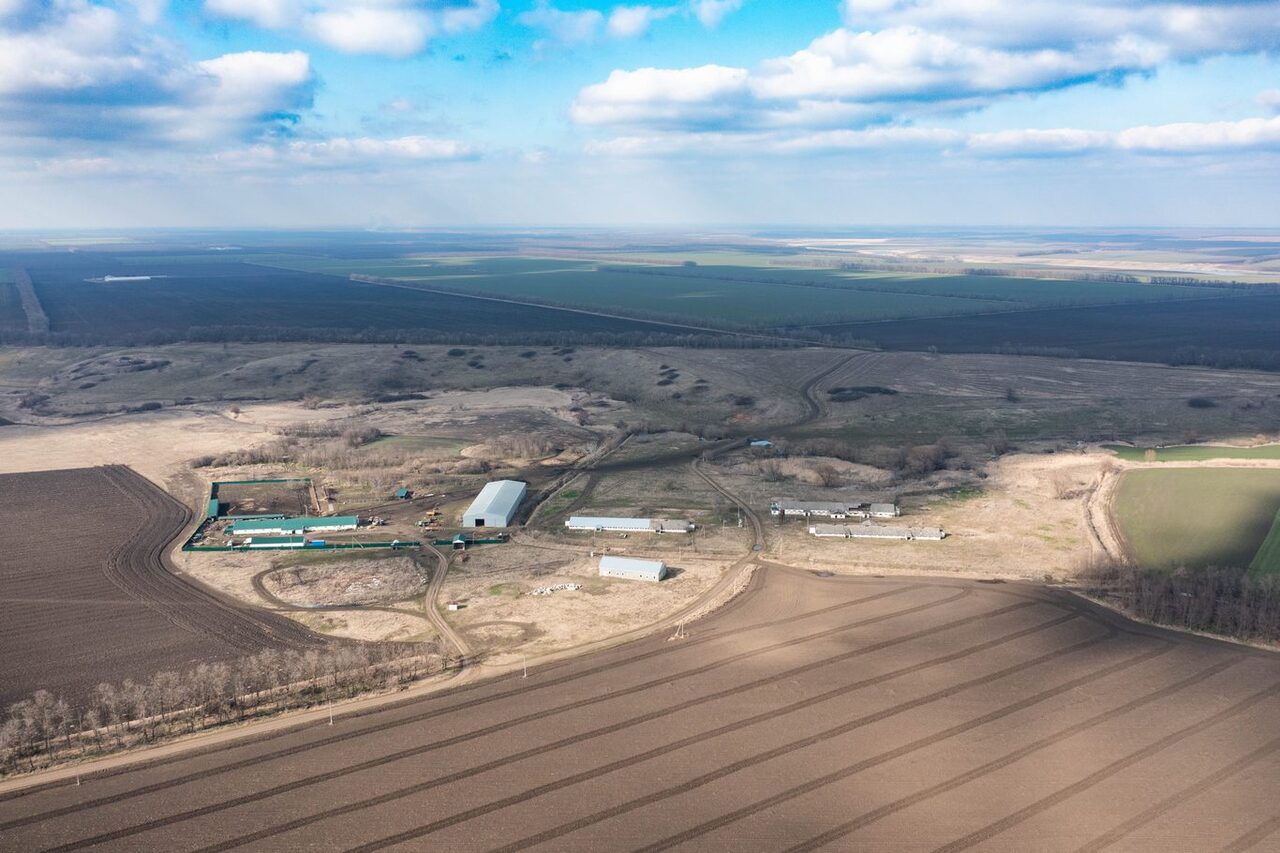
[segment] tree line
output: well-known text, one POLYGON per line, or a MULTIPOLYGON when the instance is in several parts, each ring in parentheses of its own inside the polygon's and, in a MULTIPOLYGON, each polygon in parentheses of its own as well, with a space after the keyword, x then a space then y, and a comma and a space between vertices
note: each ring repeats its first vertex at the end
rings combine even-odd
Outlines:
POLYGON ((217 726, 292 709, 311 707, 377 690, 392 689, 441 671, 447 665, 436 644, 350 644, 301 651, 270 649, 229 662, 202 663, 184 672, 162 671, 147 679, 98 684, 85 700, 75 705, 45 689, 10 705, 0 729, 0 773, 35 770, 62 760, 103 754, 217 726))
POLYGON ((1180 569, 1173 572, 1146 568, 1117 561, 1106 561, 1089 566, 1081 577, 1088 594, 1115 604, 1136 617, 1158 624, 1221 635, 1241 640, 1272 643, 1280 641, 1280 576, 1253 573, 1239 568, 1180 569))

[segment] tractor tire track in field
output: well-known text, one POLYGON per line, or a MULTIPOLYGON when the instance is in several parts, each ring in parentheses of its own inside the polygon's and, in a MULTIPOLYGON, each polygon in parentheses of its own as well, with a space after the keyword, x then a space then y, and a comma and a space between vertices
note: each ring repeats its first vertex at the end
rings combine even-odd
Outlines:
MULTIPOLYGON (((890 641, 817 661, 792 669, 600 728, 580 733, 471 768, 310 816, 201 849, 196 853, 209 853, 231 849, 320 821, 407 797, 511 764, 655 720, 745 691, 777 684, 804 672, 872 653, 897 644, 1019 609, 1022 605, 1012 606, 960 620, 895 641, 890 641)), ((830 689, 820 694, 652 749, 588 772, 594 777, 709 741, 715 738, 794 713, 875 685, 980 653, 1078 618, 1076 614, 1069 613, 1046 622, 955 652, 830 689)), ((242 798, 244 802, 256 801, 259 796, 242 798)), ((556 788, 563 787, 568 783, 559 782, 556 788)), ((520 801, 529 798, 522 793, 520 801)), ((575 783, 583 780, 573 776, 575 783)))
MULTIPOLYGON (((495 702, 526 694, 531 690, 556 687, 616 669, 617 664, 608 663, 530 685, 513 675, 465 686, 451 692, 451 698, 505 681, 516 681, 514 688, 488 696, 434 708, 389 721, 374 721, 367 727, 337 734, 309 743, 285 748, 184 775, 156 785, 144 786, 116 795, 94 799, 78 804, 0 822, 0 832, 145 795, 174 786, 248 768, 259 764, 290 757, 372 734, 419 723, 451 714, 468 711, 495 702)), ((711 632, 677 645, 670 645, 629 657, 627 663, 638 663, 699 647, 719 640, 730 639, 755 631, 773 629, 809 619, 839 612, 848 608, 889 598, 919 589, 919 584, 899 587, 790 616, 719 632, 711 632)), ((186 756, 180 755, 150 763, 152 767, 181 762, 186 756)), ((383 713, 431 700, 411 699, 399 706, 379 709, 383 713)), ((0 802, 25 795, 25 790, 0 795, 0 802)), ((928 606, 939 606, 960 597, 955 596, 928 606)), ((920 612, 919 604, 910 611, 920 612)))
MULTIPOLYGON (((813 661, 793 668, 591 730, 582 732, 465 770, 305 818, 300 818, 285 825, 210 847, 205 850, 228 849, 327 818, 397 799, 569 746, 614 733, 741 693, 776 684, 807 672, 1025 608, 1030 603, 1016 603, 1003 608, 948 622, 898 638, 813 661)), ((497 732, 501 728, 491 727, 415 747, 318 776, 298 780, 267 790, 148 823, 144 828, 153 828, 251 802, 458 744, 497 732)), ((698 739, 704 739, 802 709, 853 691, 971 655, 1078 618, 1078 614, 1068 613, 1052 620, 967 649, 857 682, 732 725, 698 739)), ((884 618, 851 623, 838 630, 849 630, 884 618)), ((529 716, 541 719, 562 712, 559 708, 529 716)), ((503 724, 503 728, 532 720, 528 717, 503 724)))
POLYGON ((1280 830, 1280 815, 1276 815, 1236 838, 1222 848, 1221 853, 1244 853, 1255 848, 1270 836, 1280 830))
POLYGON ((1060 853, 1081 848, 1158 849, 1165 821, 1206 818, 1196 842, 1206 849, 1266 846, 1276 828, 1263 796, 1232 803, 1204 793, 1247 772, 1261 785, 1273 778, 1280 740, 1267 726, 1280 688, 1280 662, 1261 652, 1138 625, 1093 605, 1020 583, 995 587, 957 579, 824 578, 764 563, 748 589, 685 644, 654 636, 632 645, 510 676, 345 717, 339 731, 312 724, 235 742, 225 757, 209 749, 84 779, 84 787, 48 787, 0 800, 0 849, 47 851, 91 847, 153 850, 457 848, 512 851, 536 844, 559 851, 712 847, 765 850, 866 846, 859 829, 873 825, 874 846, 1010 844, 1060 853), (1130 778, 1152 773, 1158 755, 1162 784, 1102 798, 1130 778), (877 793, 857 815, 855 792, 867 787, 877 793), (1052 836, 1037 834, 1042 821, 1062 816, 1052 836), (967 797, 980 797, 982 810, 953 808, 967 797), (844 609, 873 598, 878 602, 859 613, 844 609), (708 666, 720 669, 707 679, 690 676, 708 666))
MULTIPOLYGON (((745 758, 665 789, 595 813, 500 847, 493 853, 509 853, 559 838, 592 825, 697 789, 748 768, 804 749, 873 724, 968 690, 1095 646, 1112 637, 1111 630, 1102 635, 1052 651, 994 672, 923 695, 817 733, 745 758)), ((1151 659, 1168 650, 1162 648, 1138 656, 1014 703, 979 719, 928 737, 892 753, 892 759, 937 742, 1050 698, 1112 673, 1151 659)), ((348 852, 382 849, 392 843, 420 838, 425 834, 416 829, 412 834, 405 833, 356 848, 348 852)), ((665 849, 666 841, 660 841, 655 849, 665 849)), ((887 757, 877 763, 891 760, 887 757)))
POLYGON ((1048 809, 1067 800, 1120 772, 1190 737, 1239 715, 1268 699, 1280 696, 1279 682, 1192 724, 1181 728, 1111 763, 1080 780, 968 835, 937 848, 936 853, 952 853, 970 848, 988 840, 1048 809))

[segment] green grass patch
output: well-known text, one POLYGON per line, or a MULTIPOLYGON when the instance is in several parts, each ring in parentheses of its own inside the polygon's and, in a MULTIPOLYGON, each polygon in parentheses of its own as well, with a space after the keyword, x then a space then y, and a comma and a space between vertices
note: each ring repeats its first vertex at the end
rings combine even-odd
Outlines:
POLYGON ((1158 569, 1249 566, 1268 535, 1280 506, 1280 471, 1205 468, 1131 471, 1124 474, 1116 496, 1115 515, 1122 533, 1141 566, 1158 569))
POLYGON ((487 592, 490 596, 501 597, 518 597, 521 593, 521 589, 518 583, 511 582, 492 585, 488 588, 487 592))
POLYGON ((1263 574, 1271 574, 1280 573, 1280 512, 1278 512, 1274 520, 1266 538, 1256 553, 1249 566, 1252 572, 1263 574))
POLYGON ((1104 449, 1114 452, 1118 457, 1127 461, 1156 461, 1160 462, 1179 461, 1199 461, 1215 459, 1249 459, 1280 460, 1280 444, 1270 444, 1253 447, 1239 447, 1212 445, 1184 445, 1155 448, 1142 448, 1123 445, 1104 445, 1104 449), (1154 454, 1154 458, 1149 458, 1149 454, 1154 454))

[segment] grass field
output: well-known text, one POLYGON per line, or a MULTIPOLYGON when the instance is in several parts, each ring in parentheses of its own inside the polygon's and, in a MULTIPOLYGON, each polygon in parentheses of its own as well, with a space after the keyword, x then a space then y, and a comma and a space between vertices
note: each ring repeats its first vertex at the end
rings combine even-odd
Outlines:
POLYGON ((1137 561, 1152 568, 1247 567, 1264 541, 1280 506, 1280 471, 1265 470, 1197 468, 1193 469, 1140 470, 1124 473, 1116 498, 1115 517, 1137 561))
POLYGON ((1249 566, 1251 571, 1262 574, 1275 574, 1280 573, 1280 512, 1278 512, 1263 543, 1259 548, 1249 566))
POLYGON ((1215 459, 1249 459, 1280 460, 1280 444, 1270 444, 1253 447, 1239 447, 1216 445, 1184 445, 1155 448, 1145 448, 1110 444, 1103 447, 1113 452, 1120 458, 1127 461, 1147 461, 1147 452, 1154 452, 1156 462, 1185 461, 1201 461, 1215 459))

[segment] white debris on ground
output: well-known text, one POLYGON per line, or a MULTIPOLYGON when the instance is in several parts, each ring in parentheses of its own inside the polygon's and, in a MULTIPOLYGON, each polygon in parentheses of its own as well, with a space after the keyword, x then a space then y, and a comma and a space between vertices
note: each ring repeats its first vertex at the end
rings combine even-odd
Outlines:
POLYGON ((535 588, 527 594, 537 596, 550 595, 559 591, 573 591, 581 589, 581 584, 573 583, 563 583, 552 586, 535 588))

